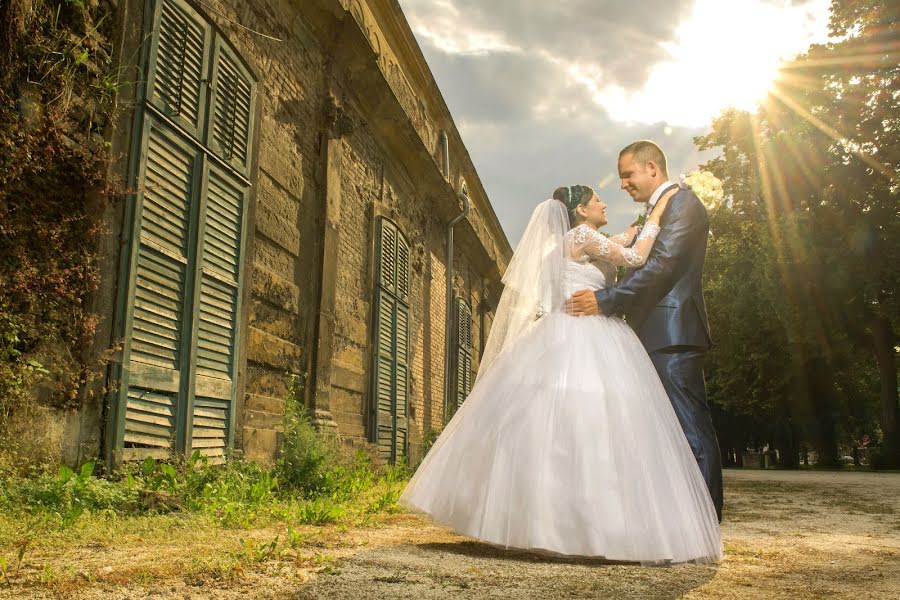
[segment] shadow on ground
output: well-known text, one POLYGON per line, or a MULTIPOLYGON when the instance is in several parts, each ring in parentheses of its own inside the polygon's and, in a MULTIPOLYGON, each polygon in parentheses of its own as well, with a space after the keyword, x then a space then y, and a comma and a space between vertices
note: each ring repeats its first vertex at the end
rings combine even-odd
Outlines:
POLYGON ((579 557, 569 557, 534 551, 525 551, 514 549, 506 549, 475 541, 463 541, 455 543, 438 543, 422 544, 418 546, 424 550, 443 552, 449 552, 475 558, 489 558, 522 562, 568 564, 592 567, 613 566, 639 566, 638 563, 623 561, 606 560, 601 558, 579 557))
POLYGON ((678 565, 665 568, 648 568, 635 564, 594 559, 547 556, 521 551, 509 551, 474 541, 462 540, 405 544, 364 551, 339 561, 329 576, 318 578, 303 589, 295 598, 412 598, 423 600, 449 597, 462 598, 643 598, 661 599, 679 598, 709 582, 717 574, 717 565, 678 565))

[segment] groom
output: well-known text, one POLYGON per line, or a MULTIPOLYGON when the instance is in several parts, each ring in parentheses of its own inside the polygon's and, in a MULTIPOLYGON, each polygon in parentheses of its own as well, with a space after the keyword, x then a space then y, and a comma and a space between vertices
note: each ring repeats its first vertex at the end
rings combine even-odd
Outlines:
MULTIPOLYGON (((690 188, 678 192, 671 198, 660 223, 661 229, 644 266, 631 272, 618 284, 594 291, 577 291, 569 301, 569 313, 578 316, 623 314, 646 348, 663 384, 707 484, 720 522, 722 517, 723 489, 720 453, 707 402, 703 371, 704 354, 711 344, 701 280, 710 223, 706 210, 690 188)), ((661 196, 678 185, 668 180, 666 158, 659 146, 651 141, 641 140, 626 146, 619 154, 618 169, 622 187, 635 201, 646 205, 646 216, 661 196)))

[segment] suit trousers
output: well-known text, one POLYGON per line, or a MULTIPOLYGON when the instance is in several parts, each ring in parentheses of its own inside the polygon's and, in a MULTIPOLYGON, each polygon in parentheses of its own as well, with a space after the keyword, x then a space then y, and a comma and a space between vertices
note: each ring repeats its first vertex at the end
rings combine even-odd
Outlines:
POLYGON ((650 357, 658 373, 706 482, 720 522, 722 517, 723 495, 723 482, 720 450, 707 402, 703 370, 704 350, 691 346, 674 346, 651 352, 650 357))

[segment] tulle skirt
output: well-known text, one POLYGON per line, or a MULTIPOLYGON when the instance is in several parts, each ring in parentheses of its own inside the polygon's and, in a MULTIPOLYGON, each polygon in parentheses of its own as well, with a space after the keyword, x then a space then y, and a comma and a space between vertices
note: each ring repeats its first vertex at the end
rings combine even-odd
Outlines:
POLYGON ((401 496, 401 504, 459 532, 493 545, 551 554, 654 564, 715 561, 723 557, 717 515, 698 466, 651 361, 633 331, 619 318, 570 316, 552 312, 538 320, 510 351, 504 352, 478 382, 426 456, 401 496))

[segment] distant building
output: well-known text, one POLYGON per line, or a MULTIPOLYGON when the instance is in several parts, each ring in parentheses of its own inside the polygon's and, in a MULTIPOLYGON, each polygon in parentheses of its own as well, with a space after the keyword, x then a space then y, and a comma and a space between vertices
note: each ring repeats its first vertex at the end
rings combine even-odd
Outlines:
POLYGON ((288 385, 296 379, 317 424, 353 444, 374 443, 385 460, 417 457, 425 430, 439 428, 471 386, 511 250, 446 106, 399 5, 393 0, 254 0, 118 0, 113 15, 116 55, 124 73, 134 73, 138 83, 119 92, 120 118, 110 140, 116 161, 110 174, 135 190, 121 211, 110 209, 105 278, 95 302, 98 311, 111 317, 99 331, 98 348, 124 340, 109 376, 114 392, 85 404, 63 443, 69 463, 101 454, 111 462, 199 450, 218 461, 232 447, 255 459, 272 460, 277 454, 288 385), (446 296, 449 223, 459 219, 453 230, 452 291, 446 296))

